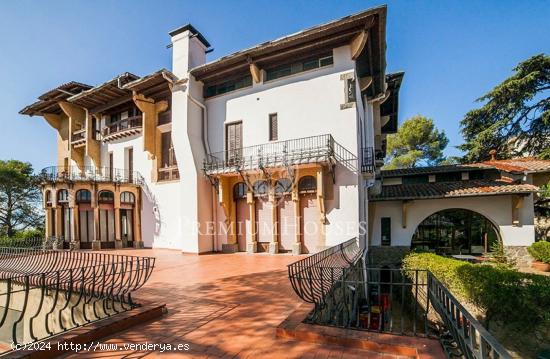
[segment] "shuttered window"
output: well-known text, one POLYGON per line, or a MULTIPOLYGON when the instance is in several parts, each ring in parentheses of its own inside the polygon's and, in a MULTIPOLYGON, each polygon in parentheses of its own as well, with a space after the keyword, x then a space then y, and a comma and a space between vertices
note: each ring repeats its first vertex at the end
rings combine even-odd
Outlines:
POLYGON ((278 120, 277 113, 275 113, 269 115, 269 140, 272 141, 278 140, 278 120))
POLYGON ((240 155, 242 144, 242 122, 228 124, 226 128, 226 138, 227 160, 233 160, 241 156, 240 155))

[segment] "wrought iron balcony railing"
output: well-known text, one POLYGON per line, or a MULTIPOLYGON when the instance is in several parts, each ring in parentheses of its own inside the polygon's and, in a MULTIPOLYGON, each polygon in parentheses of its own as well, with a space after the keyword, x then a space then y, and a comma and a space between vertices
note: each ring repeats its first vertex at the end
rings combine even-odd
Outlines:
POLYGON ((127 135, 138 133, 142 126, 142 115, 138 115, 136 116, 128 117, 128 118, 114 122, 104 127, 102 131, 103 139, 105 141, 118 138, 127 135))
POLYGON ((203 164, 203 169, 206 174, 228 173, 240 170, 250 170, 274 167, 291 166, 293 165, 337 161, 351 170, 355 171, 357 168, 357 157, 352 153, 335 141, 330 134, 321 135, 268 143, 264 144, 234 149, 208 154, 203 164))
POLYGON ((361 149, 361 172, 364 173, 374 173, 376 168, 375 157, 375 152, 373 147, 364 147, 362 148, 361 149))
POLYGON ((39 175, 41 180, 45 182, 61 182, 70 181, 74 182, 79 181, 104 182, 123 183, 139 185, 143 184, 144 180, 140 173, 136 171, 129 171, 125 169, 119 169, 107 167, 100 167, 86 166, 82 168, 75 166, 70 166, 66 167, 62 166, 52 166, 43 169, 39 175))
POLYGON ((131 293, 142 287, 151 276, 155 262, 155 258, 88 252, 56 251, 22 248, 0 248, 0 279, 3 288, 0 292, 0 332, 4 333, 3 337, 16 344, 35 342, 133 308, 137 305, 132 299, 131 293))

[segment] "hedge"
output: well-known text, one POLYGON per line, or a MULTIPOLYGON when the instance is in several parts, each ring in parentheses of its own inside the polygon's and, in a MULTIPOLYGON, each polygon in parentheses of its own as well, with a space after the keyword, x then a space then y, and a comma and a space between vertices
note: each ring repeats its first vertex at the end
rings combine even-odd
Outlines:
POLYGON ((485 315, 485 325, 487 329, 493 321, 512 330, 522 330, 542 326, 546 328, 550 327, 550 277, 540 275, 524 273, 500 266, 473 264, 428 253, 411 253, 403 259, 403 269, 425 269, 431 271, 460 301, 467 301, 483 311, 485 315))
POLYGON ((540 241, 532 244, 528 249, 529 254, 536 260, 542 262, 549 264, 550 264, 550 242, 544 241, 540 241))

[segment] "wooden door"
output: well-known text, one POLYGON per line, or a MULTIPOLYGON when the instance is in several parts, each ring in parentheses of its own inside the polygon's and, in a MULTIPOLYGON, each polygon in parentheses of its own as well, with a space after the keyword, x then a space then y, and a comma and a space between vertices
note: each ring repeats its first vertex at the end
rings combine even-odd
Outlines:
POLYGON ((249 207, 246 201, 246 198, 236 200, 236 233, 237 237, 238 251, 242 252, 246 251, 246 247, 247 237, 251 235, 250 232, 250 216, 249 207))
POLYGON ((227 156, 226 160, 229 162, 234 162, 238 160, 242 155, 242 122, 237 122, 226 125, 226 144, 227 156))
POLYGON ((256 213, 256 229, 258 245, 258 252, 265 251, 268 247, 270 242, 272 241, 273 231, 274 230, 272 216, 272 203, 262 198, 257 198, 255 203, 256 213))
POLYGON ((285 252, 292 251, 295 240, 296 227, 295 208, 295 204, 292 200, 290 195, 286 195, 278 200, 278 224, 279 246, 279 251, 285 252))
POLYGON ((302 254, 316 253, 319 242, 319 212, 317 206, 317 199, 315 193, 311 194, 306 194, 300 195, 300 229, 302 248, 302 254))

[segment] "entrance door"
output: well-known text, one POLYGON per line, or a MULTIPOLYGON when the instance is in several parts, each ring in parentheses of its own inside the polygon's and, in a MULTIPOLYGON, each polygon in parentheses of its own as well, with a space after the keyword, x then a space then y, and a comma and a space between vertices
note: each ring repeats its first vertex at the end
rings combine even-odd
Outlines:
POLYGON ((271 242, 274 228, 273 229, 272 212, 272 204, 268 201, 261 198, 257 198, 255 203, 256 213, 256 226, 258 246, 257 247, 258 252, 264 252, 268 250, 269 244, 271 242))
POLYGON ((319 241, 319 222, 318 220, 319 214, 317 206, 317 199, 315 193, 310 193, 306 194, 300 195, 300 229, 302 248, 303 253, 307 254, 316 252, 319 241))
POLYGON ((242 155, 242 122, 237 122, 226 125, 226 144, 227 156, 226 160, 230 163, 235 163, 242 155))
POLYGON ((246 201, 246 198, 236 199, 236 231, 238 247, 238 251, 242 252, 246 251, 246 238, 251 235, 249 226, 250 222, 250 214, 249 207, 246 201))
POLYGON ((133 247, 133 209, 120 209, 120 221, 121 239, 127 242, 127 247, 133 247))
POLYGON ((279 245, 279 250, 282 252, 287 252, 292 251, 293 245, 295 241, 296 226, 295 217, 295 204, 292 200, 290 195, 286 195, 278 200, 278 223, 279 245))
POLYGON ((78 204, 79 212, 79 219, 80 241, 80 249, 91 249, 91 243, 93 240, 94 232, 94 225, 93 210, 89 204, 78 204))
POLYGON ((100 238, 102 248, 114 248, 115 233, 114 222, 114 213, 113 209, 100 208, 99 212, 99 216, 100 238))

